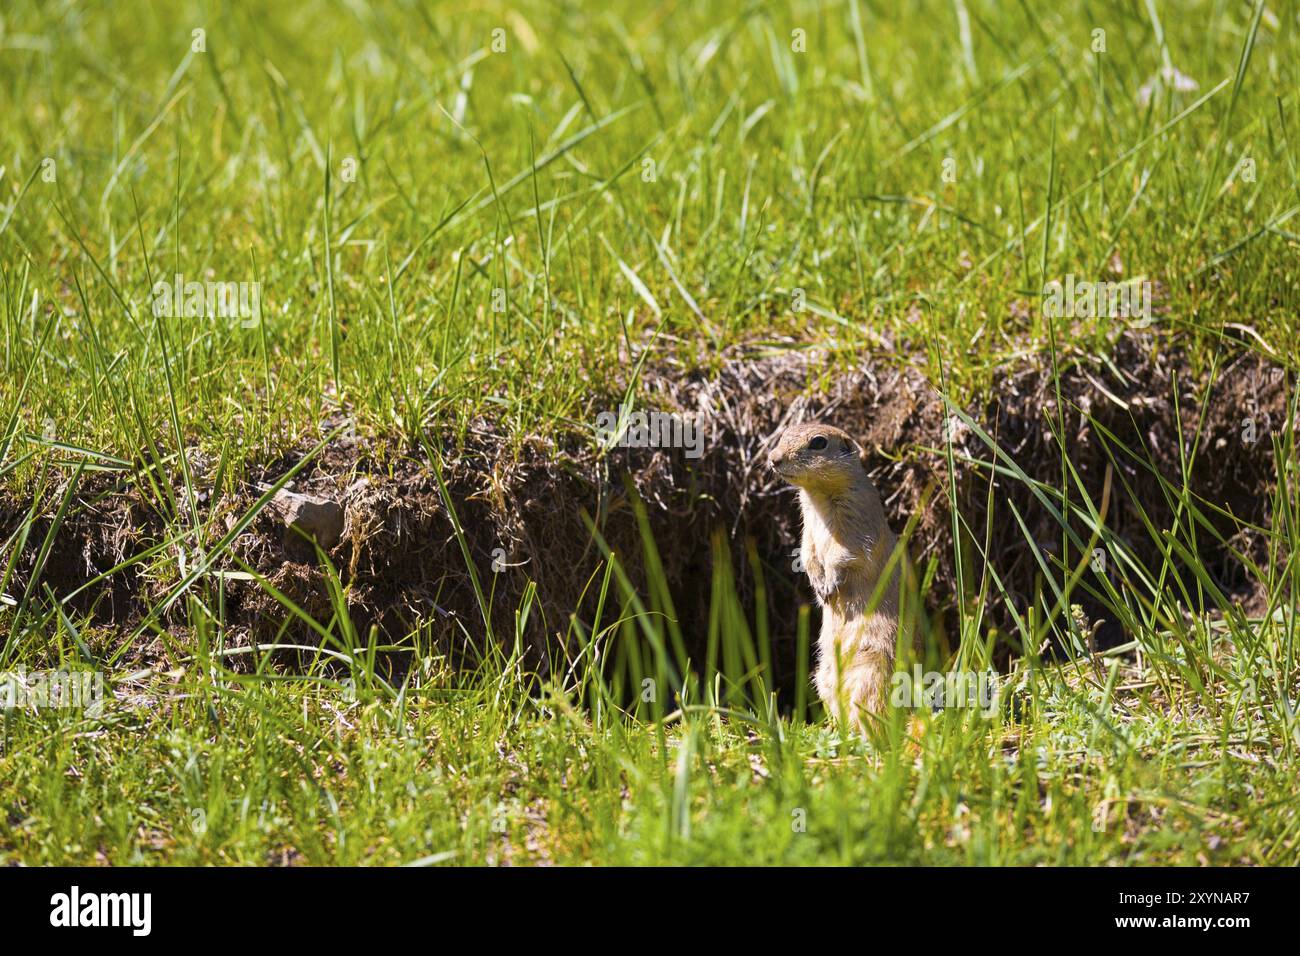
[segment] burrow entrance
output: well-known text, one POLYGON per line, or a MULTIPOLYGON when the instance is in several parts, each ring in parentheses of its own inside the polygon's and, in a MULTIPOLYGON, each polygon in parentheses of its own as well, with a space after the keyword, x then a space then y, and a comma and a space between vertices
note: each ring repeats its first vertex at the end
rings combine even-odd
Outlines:
MULTIPOLYGON (((445 478, 480 580, 491 594, 496 635, 513 637, 516 610, 530 580, 538 591, 524 636, 540 667, 568 631, 571 612, 588 621, 594 610, 592 579, 603 556, 582 515, 588 514, 638 587, 645 585, 642 537, 633 514, 633 494, 642 499, 689 651, 699 660, 711 599, 714 535, 723 535, 742 600, 754 599, 751 555, 762 563, 776 684, 792 681, 796 611, 812 597, 791 559, 800 537, 796 501, 764 467, 769 441, 782 426, 812 417, 834 423, 862 440, 894 530, 901 532, 922 505, 909 550, 917 568, 931 573, 927 602, 939 617, 952 609, 956 587, 949 490, 982 549, 989 528, 988 560, 1017 600, 1030 601, 1041 573, 1033 550, 1060 550, 1061 528, 1019 479, 998 477, 990 498, 988 470, 970 463, 992 458, 985 441, 946 412, 935 388, 908 364, 870 361, 827 377, 825 355, 812 350, 759 354, 740 349, 728 354, 718 373, 676 373, 669 361, 643 371, 637 405, 696 417, 703 429, 702 455, 690 460, 681 449, 615 449, 602 458, 591 441, 528 443, 515 455, 490 421, 475 422, 460 446, 444 440, 445 478), (949 483, 944 431, 953 439, 956 481, 949 483), (1032 547, 1008 507, 1015 505, 1035 541, 1032 547)), ((1111 343, 1106 358, 1073 351, 1060 356, 1059 394, 1046 356, 1023 358, 999 370, 996 398, 965 411, 1031 479, 1060 486, 1062 462, 1055 429, 1062 432, 1071 463, 1094 501, 1100 501, 1107 463, 1114 469, 1107 524, 1140 559, 1158 565, 1159 551, 1140 516, 1168 529, 1177 503, 1157 475, 1179 487, 1183 457, 1196 445, 1188 481, 1216 532, 1202 535, 1200 559, 1222 591, 1255 610, 1263 597, 1234 551, 1263 563, 1277 477, 1274 440, 1286 435, 1293 383, 1285 372, 1243 347, 1226 351, 1206 400, 1207 375, 1194 373, 1185 354, 1147 333, 1129 331, 1111 343)), ((349 612, 359 634, 376 627, 386 640, 400 640, 420 623, 453 656, 485 633, 467 569, 428 459, 418 448, 380 453, 353 440, 331 443, 294 479, 291 489, 340 503, 346 515, 342 537, 329 555, 348 588, 349 612)), ((42 578, 59 597, 164 539, 162 522, 138 486, 103 475, 85 483, 45 562, 42 578)), ((234 541, 233 551, 295 603, 324 623, 332 613, 325 577, 313 557, 268 510, 234 541)), ((79 594, 72 603, 110 635, 128 633, 167 590, 155 572, 138 564, 79 594)), ((301 624, 280 631, 287 612, 255 582, 229 580, 223 598, 228 643, 315 639, 301 624)), ((257 499, 257 482, 274 482, 301 458, 300 454, 266 464, 244 490, 200 506, 216 510, 216 537, 257 499)), ((16 587, 26 589, 58 500, 53 496, 20 555, 16 587)), ((0 531, 7 540, 25 518, 30 503, 0 500, 0 531)), ((160 642, 143 640, 127 657, 166 655, 160 642)), ((179 606, 163 623, 183 638, 185 623, 179 606)), ((612 390, 602 408, 616 410, 621 394, 612 390)), ((979 561, 967 567, 967 580, 979 580, 979 561)), ((1123 638, 1103 627, 1102 644, 1123 638)))

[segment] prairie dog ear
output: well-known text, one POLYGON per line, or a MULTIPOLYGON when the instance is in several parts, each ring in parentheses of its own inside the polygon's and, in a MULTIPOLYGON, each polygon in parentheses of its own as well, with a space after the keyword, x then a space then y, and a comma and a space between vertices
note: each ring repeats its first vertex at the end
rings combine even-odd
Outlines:
POLYGON ((865 469, 868 464, 869 454, 867 447, 862 443, 855 439, 850 439, 857 452, 857 457, 865 469))

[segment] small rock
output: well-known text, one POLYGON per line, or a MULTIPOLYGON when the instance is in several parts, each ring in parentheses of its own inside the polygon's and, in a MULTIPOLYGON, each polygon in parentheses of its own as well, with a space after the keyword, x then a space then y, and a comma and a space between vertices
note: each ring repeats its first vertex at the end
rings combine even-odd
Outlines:
POLYGON ((328 551, 338 543, 343 529, 344 511, 338 503, 327 499, 281 490, 273 498, 272 505, 280 515, 286 527, 285 544, 301 540, 298 536, 299 531, 315 540, 324 549, 328 551))

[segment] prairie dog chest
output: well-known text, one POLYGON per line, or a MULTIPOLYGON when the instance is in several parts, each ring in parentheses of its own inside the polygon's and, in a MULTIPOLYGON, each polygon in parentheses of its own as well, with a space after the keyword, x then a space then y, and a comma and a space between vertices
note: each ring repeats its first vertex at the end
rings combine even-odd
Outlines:
POLYGON ((866 558, 865 548, 853 548, 846 546, 834 532, 819 509, 804 501, 803 506, 803 531, 801 556, 813 589, 821 603, 825 604, 847 579, 862 573, 866 558))

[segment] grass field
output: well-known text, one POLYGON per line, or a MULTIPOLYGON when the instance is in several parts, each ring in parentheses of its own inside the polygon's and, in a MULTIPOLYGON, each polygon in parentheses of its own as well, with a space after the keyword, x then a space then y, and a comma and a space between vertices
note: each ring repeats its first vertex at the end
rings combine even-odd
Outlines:
MULTIPOLYGON (((0 673, 91 671, 104 681, 97 707, 9 707, 0 712, 0 863, 400 864, 1300 864, 1300 671, 1296 643, 1300 500, 1295 439, 1300 322, 1300 5, 1125 2, 513 3, 90 4, 15 0, 0 16, 0 673), (636 477, 652 513, 631 527, 645 550, 625 568, 574 513, 536 533, 544 548, 501 575, 485 522, 537 527, 516 501, 560 502, 557 485, 520 491, 545 472, 604 534, 603 496, 645 463, 597 441, 597 415, 625 398, 656 406, 690 381, 710 383, 721 410, 747 397, 726 389, 744 363, 791 361, 813 405, 863 365, 921 380, 946 427, 875 450, 880 469, 933 464, 931 494, 890 513, 917 558, 932 669, 1000 670, 993 707, 898 710, 870 742, 826 723, 807 684, 811 594, 785 554, 748 538, 752 564, 733 567, 717 544, 749 513, 722 502, 707 523, 656 509, 653 473, 636 477), (364 478, 393 516, 417 485, 448 561, 418 572, 431 594, 393 583, 423 560, 404 536, 366 550, 353 521, 338 549, 289 560, 265 540, 276 489, 304 477, 342 489, 364 478), (1149 289, 1150 315, 1060 315, 1043 306, 1046 288, 1069 277, 1149 289), (1034 442, 1013 446, 979 412, 1008 399, 1027 368, 1051 399, 1017 421, 1034 442), (580 603, 565 608, 545 581, 561 566, 587 583, 580 603), (677 615, 681 578, 699 577, 707 613, 677 615), (1137 448, 1097 418, 1103 405, 1136 428, 1137 448), (382 585, 393 614, 355 611, 382 585), (1220 388, 1221 376, 1245 367, 1248 387, 1220 388), (1091 375, 1096 406, 1069 402, 1091 375), (1095 547, 1110 557, 1108 575, 1088 571, 1095 547)), ((731 431, 716 442, 734 457, 766 436, 731 431)))

